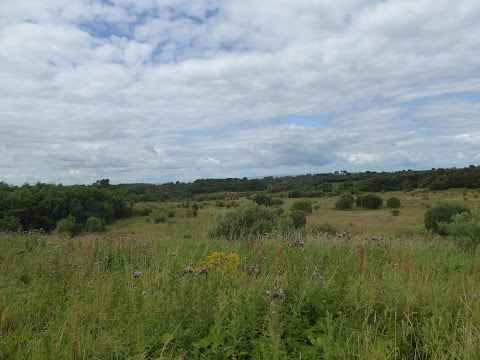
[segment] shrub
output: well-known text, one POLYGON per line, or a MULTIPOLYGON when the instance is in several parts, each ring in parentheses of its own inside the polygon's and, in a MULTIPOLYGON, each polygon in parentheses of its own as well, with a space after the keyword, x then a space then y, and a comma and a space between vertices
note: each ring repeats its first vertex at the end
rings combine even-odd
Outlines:
POLYGON ((266 206, 272 206, 272 197, 267 195, 268 194, 261 193, 257 193, 253 198, 253 200, 256 204, 266 206))
POLYGON ((361 207, 365 208, 366 209, 377 209, 381 208, 383 203, 383 199, 380 196, 372 194, 366 194, 368 195, 363 195, 361 198, 361 207))
POLYGON ((241 206, 230 212, 218 218, 215 226, 211 233, 212 237, 224 237, 228 239, 235 239, 247 235, 263 235, 269 232, 273 229, 274 222, 277 215, 276 210, 255 204, 249 204, 241 206))
POLYGON ((394 209, 399 208, 401 205, 400 199, 396 197, 391 197, 387 199, 386 203, 387 207, 394 209))
POLYGON ((450 223, 439 223, 440 230, 445 233, 453 237, 459 249, 471 252, 474 256, 480 241, 480 208, 477 208, 473 213, 465 212, 454 214, 450 223))
POLYGON ((97 217, 92 216, 87 219, 85 226, 85 231, 88 232, 100 232, 105 230, 105 222, 104 220, 97 217))
POLYGON ((192 213, 193 218, 194 217, 197 217, 198 213, 199 206, 198 205, 195 201, 192 205, 191 209, 192 213))
POLYGON ((313 211, 313 209, 312 202, 308 200, 299 200, 301 201, 297 201, 292 204, 291 209, 292 212, 297 211, 301 211, 305 213, 312 213, 313 211))
POLYGON ((13 215, 9 215, 11 216, 6 216, 2 219, 0 221, 0 231, 11 232, 16 232, 22 230, 23 226, 21 222, 20 223, 20 219, 13 215))
POLYGON ((141 217, 150 215, 152 213, 152 209, 147 207, 143 207, 141 208, 137 208, 132 211, 133 216, 137 216, 141 217))
POLYGON ((161 209, 156 211, 153 218, 155 223, 162 223, 166 222, 166 221, 169 216, 168 211, 164 209, 161 209))
POLYGON ((441 235, 447 235, 445 230, 445 226, 441 227, 439 223, 447 224, 453 221, 453 215, 466 212, 470 214, 470 210, 466 206, 458 204, 450 203, 444 203, 438 205, 431 208, 426 211, 424 219, 425 227, 428 230, 441 235))
POLYGON ((73 236, 77 234, 80 230, 80 228, 76 221, 76 219, 71 215, 67 216, 69 217, 63 219, 59 221, 56 227, 56 232, 70 236, 73 236))
POLYGON ((325 234, 334 236, 337 232, 336 228, 332 225, 327 223, 323 223, 325 224, 315 225, 307 229, 312 234, 325 234))
POLYGON ((306 217, 305 212, 299 210, 295 210, 288 214, 288 215, 292 220, 295 228, 301 228, 305 226, 306 224, 306 217))
POLYGON ((350 198, 346 197, 341 197, 335 204, 335 209, 338 210, 344 211, 345 210, 350 210, 352 207, 352 202, 350 198))
POLYGON ((400 212, 398 209, 392 209, 391 212, 392 216, 399 216, 400 212))

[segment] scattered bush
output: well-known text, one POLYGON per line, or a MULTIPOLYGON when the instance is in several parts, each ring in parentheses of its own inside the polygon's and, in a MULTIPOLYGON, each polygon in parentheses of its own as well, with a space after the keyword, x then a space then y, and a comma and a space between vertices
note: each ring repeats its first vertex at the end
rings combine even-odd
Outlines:
POLYGON ((426 211, 424 219, 425 227, 428 230, 441 235, 447 235, 445 224, 451 223, 455 214, 466 213, 470 213, 470 210, 466 206, 458 204, 450 203, 444 203, 438 205, 431 208, 426 211), (443 223, 442 227, 439 223, 443 223))
POLYGON ((297 201, 292 204, 291 209, 292 212, 297 211, 301 211, 305 213, 312 213, 313 211, 313 209, 312 202, 308 200, 299 200, 301 201, 297 201))
POLYGON ((100 232, 105 230, 105 222, 104 220, 97 217, 92 216, 87 219, 85 226, 85 231, 88 232, 100 232))
POLYGON ((387 199, 386 203, 387 207, 394 209, 401 207, 401 203, 399 198, 395 197, 391 197, 387 199))
POLYGON ((241 206, 234 210, 218 218, 215 226, 211 233, 212 237, 224 237, 228 239, 235 239, 247 235, 263 235, 269 232, 273 229, 274 222, 277 215, 276 210, 255 204, 249 204, 241 206))
POLYGON ((470 252, 474 255, 480 242, 480 208, 477 208, 473 213, 466 212, 454 214, 450 223, 440 223, 439 226, 441 231, 453 237, 459 249, 470 252))
POLYGON ((295 210, 288 214, 288 216, 292 219, 293 223, 293 224, 296 229, 304 227, 306 225, 306 221, 307 221, 305 212, 304 212, 300 210, 295 210))
POLYGON ((372 194, 369 194, 361 196, 360 205, 362 207, 366 209, 377 209, 381 208, 383 203, 383 199, 380 196, 372 194))
POLYGON ((350 210, 352 207, 352 200, 348 197, 344 197, 342 196, 335 204, 335 209, 338 210, 344 211, 346 210, 350 210))
POLYGON ((169 216, 169 214, 167 210, 165 209, 160 209, 156 211, 153 217, 156 224, 166 222, 166 221, 169 216))
POLYGON ((398 209, 392 209, 391 212, 392 216, 399 216, 400 212, 398 209))

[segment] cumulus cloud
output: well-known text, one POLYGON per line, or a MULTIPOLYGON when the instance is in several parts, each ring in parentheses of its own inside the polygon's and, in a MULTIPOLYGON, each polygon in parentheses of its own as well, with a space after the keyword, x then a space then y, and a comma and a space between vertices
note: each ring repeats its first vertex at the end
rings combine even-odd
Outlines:
POLYGON ((190 181, 200 177, 243 177, 310 172, 421 169, 434 167, 465 166, 477 162, 480 151, 480 73, 478 69, 480 26, 480 2, 473 0, 387 0, 292 1, 214 0, 187 1, 123 0, 99 1, 21 0, 0 5, 0 180, 12 183, 35 182, 91 183, 100 178, 109 178, 114 182, 139 182, 190 181))

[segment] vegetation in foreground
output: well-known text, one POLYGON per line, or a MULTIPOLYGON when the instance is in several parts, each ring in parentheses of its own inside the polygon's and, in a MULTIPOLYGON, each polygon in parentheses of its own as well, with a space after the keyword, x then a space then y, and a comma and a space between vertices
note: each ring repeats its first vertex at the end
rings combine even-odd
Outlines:
POLYGON ((457 251, 455 244, 438 237, 421 236, 404 238, 355 236, 341 239, 324 235, 279 235, 230 241, 202 238, 169 240, 163 237, 144 240, 96 235, 70 238, 32 234, 24 236, 2 235, 0 242, 0 359, 125 359, 293 359, 345 358, 372 359, 412 358, 417 359, 480 359, 479 341, 480 311, 478 262, 471 254, 457 251))

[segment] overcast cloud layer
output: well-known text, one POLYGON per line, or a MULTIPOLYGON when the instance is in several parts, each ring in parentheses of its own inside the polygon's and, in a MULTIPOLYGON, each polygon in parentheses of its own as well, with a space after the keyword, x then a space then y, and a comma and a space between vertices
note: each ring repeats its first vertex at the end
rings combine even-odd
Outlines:
POLYGON ((21 0, 0 2, 0 180, 12 184, 31 182, 93 183, 96 179, 109 178, 112 183, 190 181, 198 178, 260 176, 342 171, 388 171, 442 167, 463 167, 480 162, 480 0, 261 0, 111 0, 21 0))

